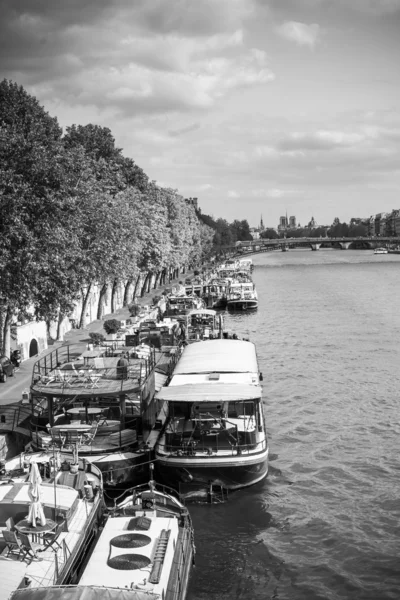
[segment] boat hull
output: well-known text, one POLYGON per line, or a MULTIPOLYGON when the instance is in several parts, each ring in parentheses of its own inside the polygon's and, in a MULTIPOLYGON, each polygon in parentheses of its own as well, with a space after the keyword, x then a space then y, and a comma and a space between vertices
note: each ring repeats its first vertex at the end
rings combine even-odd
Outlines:
POLYGON ((257 309, 258 307, 258 300, 254 299, 255 300, 242 300, 228 301, 227 308, 230 310, 244 311, 257 309))
POLYGON ((156 463, 158 471, 157 478, 166 484, 181 487, 184 483, 189 489, 192 487, 207 491, 211 484, 227 490, 235 490, 250 486, 264 479, 268 473, 268 449, 256 455, 221 458, 217 456, 206 459, 182 456, 178 457, 166 457, 161 454, 156 454, 156 463))

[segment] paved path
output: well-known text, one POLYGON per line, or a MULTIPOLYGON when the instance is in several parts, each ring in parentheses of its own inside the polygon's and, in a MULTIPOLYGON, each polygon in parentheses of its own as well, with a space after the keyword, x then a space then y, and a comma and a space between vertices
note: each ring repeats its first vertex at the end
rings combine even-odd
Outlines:
MULTIPOLYGON (((29 391, 31 382, 33 365, 38 359, 38 355, 24 361, 19 369, 15 373, 14 377, 8 378, 6 384, 0 383, 0 405, 4 405, 21 401, 22 397, 22 392, 27 389, 29 391)), ((115 318, 120 320, 124 320, 130 317, 128 308, 124 307, 111 314, 104 315, 102 320, 96 320, 83 329, 72 329, 66 334, 63 342, 56 342, 50 346, 40 354, 40 358, 51 352, 59 346, 71 344, 81 344, 83 349, 88 342, 90 342, 89 333, 93 332, 97 332, 105 334, 103 327, 104 320, 115 318)), ((173 282, 167 286, 162 286, 146 294, 141 298, 137 298, 137 303, 141 305, 150 304, 153 297, 161 294, 165 287, 170 287, 173 282)), ((191 273, 180 276, 179 280, 192 275, 191 273)))

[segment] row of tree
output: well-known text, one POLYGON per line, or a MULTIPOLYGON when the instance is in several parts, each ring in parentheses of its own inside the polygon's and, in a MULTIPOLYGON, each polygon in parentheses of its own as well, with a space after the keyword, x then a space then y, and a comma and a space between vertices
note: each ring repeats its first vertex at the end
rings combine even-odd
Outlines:
POLYGON ((244 241, 253 239, 251 234, 249 225, 247 220, 235 220, 230 224, 224 219, 220 218, 216 220, 212 217, 199 212, 198 215, 202 222, 214 230, 213 243, 214 250, 217 255, 223 253, 225 248, 234 246, 237 241, 244 241))
POLYGON ((366 225, 360 224, 353 224, 341 223, 339 219, 335 218, 333 224, 329 227, 324 226, 311 228, 307 227, 303 228, 289 229, 285 231, 277 232, 275 229, 269 228, 260 233, 260 237, 264 239, 293 238, 302 238, 306 237, 311 238, 318 238, 327 237, 331 238, 352 237, 363 237, 368 235, 368 229, 366 225))
POLYGON ((61 322, 72 310, 78 298, 82 299, 82 320, 86 312, 85 305, 94 284, 100 285, 102 294, 122 283, 125 287, 124 303, 132 302, 136 294, 144 291, 149 282, 162 283, 172 274, 199 265, 212 254, 214 231, 197 216, 195 210, 174 190, 157 186, 132 159, 124 157, 109 129, 94 125, 72 125, 63 133, 56 118, 49 115, 35 98, 14 82, 3 80, 0 84, 0 188, 1 208, 0 231, 0 346, 3 353, 7 351, 11 323, 16 315, 33 309, 36 318, 61 322))

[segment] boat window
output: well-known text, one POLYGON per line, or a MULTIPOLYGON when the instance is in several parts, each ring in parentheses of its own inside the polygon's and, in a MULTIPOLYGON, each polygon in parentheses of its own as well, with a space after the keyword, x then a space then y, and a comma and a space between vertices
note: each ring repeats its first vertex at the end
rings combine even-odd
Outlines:
POLYGON ((251 416, 255 414, 255 407, 253 401, 240 401, 236 402, 229 402, 228 407, 228 417, 235 418, 242 416, 251 416))

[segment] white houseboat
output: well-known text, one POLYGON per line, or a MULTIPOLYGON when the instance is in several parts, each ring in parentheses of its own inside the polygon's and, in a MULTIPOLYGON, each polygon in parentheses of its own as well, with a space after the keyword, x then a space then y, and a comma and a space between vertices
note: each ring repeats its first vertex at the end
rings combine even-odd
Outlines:
POLYGON ((0 524, 2 532, 2 549, 0 557, 0 568, 2 572, 2 597, 7 598, 15 590, 20 587, 36 590, 42 586, 67 584, 76 582, 83 557, 88 553, 98 531, 104 508, 101 470, 75 455, 74 459, 54 450, 37 453, 26 453, 7 461, 0 477, 0 524))
POLYGON ((227 300, 227 308, 231 310, 237 310, 244 311, 257 309, 258 305, 258 296, 253 282, 249 281, 245 282, 232 282, 229 289, 227 300))
POLYGON ((78 585, 66 587, 48 587, 37 590, 33 596, 28 589, 16 592, 11 600, 59 600, 60 596, 69 600, 182 600, 186 598, 190 572, 194 559, 194 536, 189 512, 181 502, 169 491, 150 481, 148 485, 133 488, 129 497, 112 512, 105 524, 80 578, 78 585))
POLYGON ((264 478, 268 471, 268 446, 263 413, 260 375, 254 343, 239 340, 217 339, 189 345, 184 350, 176 366, 168 387, 163 387, 158 394, 159 400, 164 401, 163 412, 159 417, 163 426, 155 448, 159 478, 167 483, 182 484, 204 491, 210 484, 226 489, 236 489, 256 483, 264 478))

